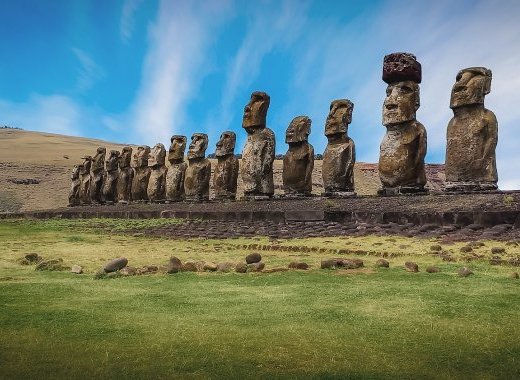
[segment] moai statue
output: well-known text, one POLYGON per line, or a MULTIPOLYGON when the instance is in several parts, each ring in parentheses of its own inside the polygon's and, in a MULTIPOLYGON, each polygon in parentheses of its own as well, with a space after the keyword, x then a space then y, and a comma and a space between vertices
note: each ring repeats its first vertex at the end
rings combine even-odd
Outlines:
POLYGON ((314 165, 314 149, 312 145, 308 143, 308 139, 311 129, 311 119, 306 116, 298 116, 293 119, 287 129, 285 141, 289 146, 289 148, 283 159, 283 187, 286 196, 310 196, 312 191, 312 173, 314 165))
POLYGON ((102 190, 104 174, 105 157, 106 153, 106 148, 102 147, 98 147, 96 154, 93 158, 91 168, 91 172, 92 180, 90 188, 90 197, 92 203, 102 203, 102 190))
POLYGON ((331 102, 330 109, 325 126, 325 135, 328 141, 323 157, 322 170, 322 176, 325 190, 323 195, 333 197, 346 197, 355 196, 354 187, 354 166, 356 159, 354 142, 348 135, 348 125, 351 123, 354 104, 349 99, 339 99, 331 102))
POLYGON ((215 194, 215 199, 225 200, 226 199, 234 200, 236 198, 238 174, 239 170, 239 161, 235 156, 234 151, 236 143, 236 134, 231 131, 226 131, 221 134, 220 139, 216 145, 216 149, 215 154, 217 158, 217 165, 214 172, 213 183, 215 194))
POLYGON ((118 172, 118 163, 120 155, 119 151, 111 150, 105 163, 105 167, 102 190, 102 201, 105 203, 112 203, 116 202, 117 198, 117 182, 119 173, 118 172))
POLYGON ((211 172, 211 162, 205 157, 205 153, 208 146, 208 138, 207 134, 201 133, 196 133, 192 135, 187 157, 189 164, 186 170, 185 181, 185 192, 186 200, 191 201, 200 201, 209 199, 209 192, 211 172))
POLYGON ((271 129, 266 127, 266 117, 270 102, 270 96, 264 92, 253 92, 249 103, 245 106, 242 126, 246 131, 248 135, 246 143, 243 150, 241 168, 241 175, 243 183, 244 193, 244 198, 249 199, 267 199, 274 194, 274 189, 273 166, 275 155, 275 136, 271 129))
POLYGON ((380 195, 390 195, 404 193, 426 193, 424 187, 426 183, 424 163, 427 147, 427 135, 424 126, 416 120, 416 112, 420 105, 419 83, 421 82, 421 66, 414 55, 407 53, 394 53, 384 57, 383 74, 382 79, 388 84, 383 109, 383 124, 387 130, 380 147, 379 171, 382 188, 379 192, 380 195))
POLYGON ((461 70, 457 75, 456 82, 453 87, 451 95, 450 107, 454 113, 454 117, 450 120, 447 130, 447 144, 445 170, 447 191, 460 191, 465 192, 498 190, 497 183, 498 179, 495 153, 498 137, 498 125, 497 120, 493 112, 488 110, 484 107, 484 98, 490 91, 492 75, 491 71, 482 67, 474 67, 461 70))
POLYGON ((91 172, 92 156, 86 156, 81 159, 83 159, 83 164, 79 165, 80 185, 79 196, 81 205, 91 204, 90 192, 91 180, 91 175, 90 170, 91 172))
POLYGON ((131 192, 131 197, 132 201, 144 201, 148 200, 147 190, 151 169, 148 165, 150 150, 150 146, 139 146, 136 152, 134 153, 133 158, 134 173, 132 181, 131 192))
POLYGON ((184 184, 187 165, 184 161, 184 155, 187 142, 186 136, 178 135, 171 136, 171 145, 168 154, 168 161, 170 162, 170 166, 167 171, 166 178, 166 201, 173 202, 183 201, 185 197, 184 184))
POLYGON ((132 154, 132 147, 124 147, 119 157, 118 164, 119 169, 118 173, 117 186, 117 198, 118 202, 123 203, 128 203, 131 199, 132 180, 134 173, 132 167, 130 166, 131 162, 132 154))
POLYGON ((150 202, 163 202, 165 199, 166 175, 167 169, 165 165, 166 151, 164 145, 159 143, 152 148, 148 161, 148 165, 151 169, 147 190, 147 195, 150 202))
POLYGON ((68 199, 68 206, 71 207, 76 206, 80 204, 80 188, 81 184, 80 175, 80 169, 82 165, 75 165, 72 170, 71 177, 71 186, 68 199))

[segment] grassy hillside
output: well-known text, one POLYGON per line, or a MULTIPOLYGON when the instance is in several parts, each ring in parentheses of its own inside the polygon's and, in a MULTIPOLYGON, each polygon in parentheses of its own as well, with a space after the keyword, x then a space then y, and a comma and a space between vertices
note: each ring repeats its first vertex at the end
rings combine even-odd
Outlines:
MULTIPOLYGON (((120 150, 124 145, 99 140, 20 130, 0 129, 0 212, 5 211, 35 210, 61 207, 66 206, 70 182, 70 170, 76 164, 81 162, 81 157, 85 155, 94 155, 98 146, 106 146, 107 150, 114 149, 120 150)), ((375 194, 380 185, 376 164, 358 163, 355 169, 356 192, 361 195, 375 194)), ((428 170, 429 186, 438 189, 443 180, 443 166, 430 166, 428 170)), ((321 176, 321 161, 316 161, 313 175, 314 193, 320 195, 323 191, 321 176)), ((277 194, 282 192, 282 162, 278 159, 275 163, 275 181, 277 194)), ((241 195, 241 182, 239 177, 239 195, 241 195)))

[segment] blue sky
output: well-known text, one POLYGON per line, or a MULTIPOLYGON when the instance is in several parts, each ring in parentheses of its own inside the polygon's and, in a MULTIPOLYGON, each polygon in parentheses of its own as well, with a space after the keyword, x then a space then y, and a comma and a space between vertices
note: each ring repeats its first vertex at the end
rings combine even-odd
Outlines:
POLYGON ((33 130, 99 138, 117 142, 154 145, 157 141, 167 145, 172 134, 209 133, 211 153, 221 132, 229 129, 238 133, 237 152, 241 151, 246 136, 241 127, 242 111, 253 90, 267 91, 272 99, 267 123, 277 134, 277 153, 285 153, 284 133, 292 117, 307 114, 313 122, 310 140, 317 152, 323 152, 326 142, 323 131, 330 100, 346 97, 356 104, 349 133, 356 143, 358 161, 377 162, 380 142, 385 131, 381 124, 381 112, 386 86, 381 77, 383 55, 404 50, 414 53, 422 64, 421 107, 416 115, 428 131, 428 163, 444 162, 446 126, 452 115, 449 105, 450 92, 459 68, 483 65, 493 71, 492 88, 485 106, 496 113, 499 123, 498 166, 501 188, 520 188, 520 135, 517 131, 520 126, 520 1, 311 1, 179 0, 157 1, 133 0, 108 1, 92 0, 19 0, 0 2, 0 18, 2 27, 0 77, 0 123, 33 130))

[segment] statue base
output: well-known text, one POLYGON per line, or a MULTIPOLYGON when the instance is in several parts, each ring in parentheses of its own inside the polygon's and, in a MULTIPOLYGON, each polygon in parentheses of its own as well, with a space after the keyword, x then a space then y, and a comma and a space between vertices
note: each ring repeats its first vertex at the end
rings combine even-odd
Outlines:
POLYGON ((465 182, 447 182, 445 186, 445 191, 451 193, 464 193, 487 192, 495 192, 499 191, 498 187, 496 183, 487 183, 465 182))
POLYGON ((236 195, 232 194, 234 195, 219 195, 218 197, 216 194, 213 200, 216 201, 222 202, 223 201, 236 201, 236 195))
POLYGON ((423 187, 415 186, 399 186, 397 187, 388 187, 378 190, 377 194, 380 196, 385 196, 406 195, 428 195, 429 191, 423 187))
POLYGON ((279 199, 302 199, 311 198, 313 195, 310 193, 287 193, 283 194, 276 195, 272 198, 279 199))
POLYGON ((266 201, 271 199, 272 197, 273 196, 265 195, 244 195, 241 200, 248 201, 266 201))
POLYGON ((186 196, 185 199, 186 202, 208 202, 209 200, 209 196, 205 195, 207 196, 186 196))
POLYGON ((331 198, 350 198, 355 197, 358 195, 353 191, 327 191, 322 193, 322 197, 331 198))

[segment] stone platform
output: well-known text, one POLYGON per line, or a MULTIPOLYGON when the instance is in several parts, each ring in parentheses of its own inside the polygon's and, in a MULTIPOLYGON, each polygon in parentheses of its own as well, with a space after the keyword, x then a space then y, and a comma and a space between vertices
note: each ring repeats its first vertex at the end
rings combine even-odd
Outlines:
POLYGON ((0 218, 34 218, 38 219, 53 218, 179 218, 193 220, 237 222, 241 223, 266 222, 272 223, 317 222, 348 224, 353 223, 365 223, 422 225, 431 224, 441 226, 455 225, 459 226, 478 225, 489 227, 504 224, 520 227, 520 191, 480 194, 439 194, 379 197, 373 196, 339 199, 330 199, 318 197, 303 199, 284 199, 260 201, 214 201, 199 203, 186 202, 166 204, 149 204, 145 203, 85 206, 19 213, 8 213, 0 214, 0 218))

